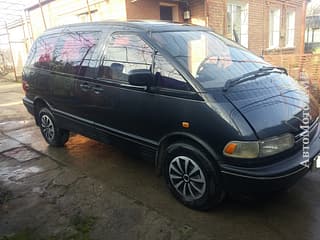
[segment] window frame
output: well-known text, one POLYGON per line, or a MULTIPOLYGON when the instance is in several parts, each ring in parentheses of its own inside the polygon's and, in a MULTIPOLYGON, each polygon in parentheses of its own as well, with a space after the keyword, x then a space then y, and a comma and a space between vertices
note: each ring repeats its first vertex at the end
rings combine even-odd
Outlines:
POLYGON ((238 43, 247 48, 248 48, 249 44, 249 5, 248 1, 230 0, 226 1, 227 7, 227 15, 228 15, 228 11, 229 5, 231 8, 231 16, 230 14, 231 20, 230 24, 231 26, 231 32, 228 32, 228 16, 227 16, 226 20, 227 28, 227 33, 230 34, 233 41, 236 41, 234 34, 234 30, 235 30, 233 25, 234 15, 233 15, 235 6, 236 7, 240 7, 240 23, 239 28, 240 26, 240 32, 238 36, 239 40, 239 42, 238 43))
POLYGON ((288 48, 294 48, 295 46, 295 41, 296 33, 295 35, 296 27, 296 10, 292 9, 287 9, 286 14, 286 32, 285 47, 288 48), (289 14, 293 14, 293 28, 289 28, 290 24, 290 18, 289 14), (292 37, 293 37, 290 42, 288 42, 289 40, 288 38, 290 33, 288 32, 292 31, 293 33, 292 37))
POLYGON ((281 8, 279 7, 273 7, 269 9, 269 22, 268 20, 269 28, 269 39, 268 43, 269 49, 276 49, 280 48, 281 29, 281 8), (277 10, 279 13, 278 19, 279 23, 279 25, 277 29, 279 31, 275 31, 274 28, 274 18, 271 17, 274 17, 274 13, 273 15, 272 12, 276 12, 277 10), (274 33, 276 32, 278 33, 277 44, 275 44, 273 43, 274 37, 274 33))

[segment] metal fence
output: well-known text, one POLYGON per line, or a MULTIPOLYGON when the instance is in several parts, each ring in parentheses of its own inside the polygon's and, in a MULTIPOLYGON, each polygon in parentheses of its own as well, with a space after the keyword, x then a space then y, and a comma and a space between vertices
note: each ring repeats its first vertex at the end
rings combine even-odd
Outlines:
POLYGON ((22 18, 9 22, 11 23, 4 22, 0 24, 0 81, 19 81, 21 77, 22 69, 27 55, 31 40, 27 31, 26 30, 27 25, 25 20, 21 17, 22 18))

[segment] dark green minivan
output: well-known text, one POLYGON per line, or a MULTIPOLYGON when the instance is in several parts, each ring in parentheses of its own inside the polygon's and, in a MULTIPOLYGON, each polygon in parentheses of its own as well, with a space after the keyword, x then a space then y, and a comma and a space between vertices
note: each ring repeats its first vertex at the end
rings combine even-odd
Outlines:
POLYGON ((319 107, 312 97, 290 77, 285 69, 273 66, 232 41, 226 39, 203 27, 173 23, 136 21, 132 22, 104 22, 69 25, 48 30, 36 40, 32 47, 23 72, 23 87, 26 94, 23 101, 29 112, 35 116, 35 120, 48 144, 62 147, 68 140, 71 131, 105 142, 120 139, 152 154, 157 172, 163 175, 174 196, 184 204, 194 209, 206 209, 221 202, 226 192, 272 192, 288 188, 312 168, 319 167, 320 138, 319 107))

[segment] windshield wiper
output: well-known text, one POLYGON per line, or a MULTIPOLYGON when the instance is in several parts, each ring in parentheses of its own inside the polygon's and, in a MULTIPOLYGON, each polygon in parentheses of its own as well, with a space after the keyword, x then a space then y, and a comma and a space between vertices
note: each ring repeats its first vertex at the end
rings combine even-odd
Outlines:
POLYGON ((284 74, 288 75, 287 71, 285 68, 272 66, 264 66, 258 69, 258 70, 247 73, 244 74, 238 77, 227 80, 224 86, 224 87, 223 91, 227 91, 229 88, 241 83, 245 82, 249 80, 255 79, 258 77, 270 74, 271 73, 275 72, 274 70, 279 70, 276 72, 281 73, 286 73, 284 74))

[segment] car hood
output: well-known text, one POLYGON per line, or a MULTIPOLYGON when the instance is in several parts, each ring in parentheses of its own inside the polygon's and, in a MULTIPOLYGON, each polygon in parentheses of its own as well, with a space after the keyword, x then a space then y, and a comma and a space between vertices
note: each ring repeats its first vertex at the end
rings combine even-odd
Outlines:
POLYGON ((258 138, 262 139, 290 132, 296 135, 303 131, 301 126, 306 123, 310 125, 316 120, 319 114, 319 110, 318 105, 314 99, 308 95, 306 91, 294 80, 290 77, 284 74, 277 73, 273 73, 269 75, 235 85, 224 92, 225 97, 238 109, 254 130, 258 138))

